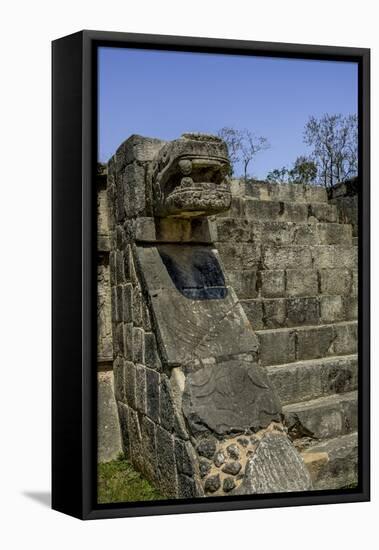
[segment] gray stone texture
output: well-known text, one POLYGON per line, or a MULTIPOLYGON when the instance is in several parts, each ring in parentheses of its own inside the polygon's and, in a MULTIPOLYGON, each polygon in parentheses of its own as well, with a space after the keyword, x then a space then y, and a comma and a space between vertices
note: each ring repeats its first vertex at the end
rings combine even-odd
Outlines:
POLYGON ((97 420, 98 446, 98 462, 107 462, 116 459, 122 451, 122 446, 120 429, 116 402, 114 392, 113 371, 107 371, 105 372, 99 372, 97 377, 98 385, 97 420))
POLYGON ((192 434, 197 434, 210 431, 222 436, 237 431, 255 430, 265 427, 272 421, 280 418, 281 407, 264 370, 253 363, 241 366, 239 361, 230 360, 213 366, 206 367, 189 374, 186 379, 186 383, 183 398, 183 411, 192 434))
POLYGON ((233 494, 255 494, 302 491, 311 489, 312 485, 310 475, 301 458, 296 450, 292 445, 286 435, 279 435, 271 433, 267 433, 260 441, 256 450, 247 463, 244 478, 241 485, 233 494))
POLYGON ((228 181, 226 146, 218 139, 192 133, 170 143, 134 135, 124 142, 108 164, 108 178, 102 177, 98 192, 101 261, 98 268, 99 288, 99 358, 104 360, 103 368, 113 360, 114 386, 124 452, 139 471, 169 497, 191 498, 204 495, 294 491, 315 488, 340 488, 356 480, 356 445, 352 436, 357 427, 357 248, 352 244, 358 233, 347 222, 348 216, 334 199, 330 205, 325 189, 300 185, 276 185, 260 182, 228 181), (282 409, 292 442, 283 432, 272 433, 267 426, 280 424, 282 409), (209 438, 216 444, 204 452, 200 444, 209 438), (235 445, 238 451, 233 457, 225 448, 235 445), (247 444, 238 443, 246 433, 247 444), (212 151, 214 164, 207 160, 212 151), (205 216, 219 213, 209 221, 205 216), (258 432, 251 443, 251 433, 258 432))

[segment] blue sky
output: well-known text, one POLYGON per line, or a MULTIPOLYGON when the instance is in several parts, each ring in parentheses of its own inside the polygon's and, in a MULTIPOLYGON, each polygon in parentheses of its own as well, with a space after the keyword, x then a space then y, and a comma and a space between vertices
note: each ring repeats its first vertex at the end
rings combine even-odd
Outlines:
POLYGON ((185 132, 192 131, 215 133, 224 126, 230 126, 240 129, 246 128, 259 135, 267 137, 271 146, 269 150, 259 153, 249 169, 250 174, 262 179, 272 169, 290 165, 298 155, 309 153, 303 141, 303 129, 310 115, 318 117, 326 113, 357 114, 358 88, 358 64, 344 62, 301 60, 178 52, 172 52, 101 47, 99 51, 99 161, 106 162, 122 142, 133 133, 168 140, 175 139, 185 132))

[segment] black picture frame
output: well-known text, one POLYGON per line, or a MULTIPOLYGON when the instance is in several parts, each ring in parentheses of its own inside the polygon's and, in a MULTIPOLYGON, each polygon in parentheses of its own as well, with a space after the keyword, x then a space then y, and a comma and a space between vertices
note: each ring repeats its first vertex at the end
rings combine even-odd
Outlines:
POLYGON ((370 497, 370 196, 370 49, 171 36, 149 35, 85 30, 54 41, 52 45, 53 144, 52 149, 53 162, 52 177, 53 246, 52 337, 52 508, 81 519, 89 519, 228 510, 368 501, 370 497), (93 183, 96 171, 97 137, 97 49, 101 46, 106 46, 215 53, 358 62, 359 69, 359 176, 361 183, 359 198, 359 427, 359 485, 354 489, 241 497, 194 499, 100 505, 96 503, 96 383, 96 193, 93 183))

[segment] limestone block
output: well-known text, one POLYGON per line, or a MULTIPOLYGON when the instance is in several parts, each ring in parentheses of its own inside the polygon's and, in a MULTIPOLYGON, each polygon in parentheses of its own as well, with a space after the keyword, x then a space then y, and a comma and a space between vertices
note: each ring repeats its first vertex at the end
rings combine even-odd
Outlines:
POLYGON ((158 484, 162 492, 169 497, 176 497, 178 490, 177 470, 176 466, 174 444, 174 438, 170 433, 161 427, 157 427, 157 449, 160 451, 157 453, 158 471, 158 484))
POLYGON ((97 458, 98 462, 106 462, 111 460, 115 460, 122 451, 121 435, 117 407, 114 392, 113 371, 98 372, 98 382, 97 386, 98 390, 97 415, 97 427, 98 441, 97 458))
POLYGON ((235 353, 256 352, 258 344, 246 316, 233 291, 225 285, 217 270, 217 257, 211 248, 197 246, 188 247, 187 255, 180 244, 180 252, 172 245, 162 245, 158 247, 137 247, 137 253, 149 294, 159 336, 159 341, 165 362, 169 365, 185 364, 197 358, 206 358, 212 356, 230 355, 235 353), (192 299, 188 297, 189 292, 200 297, 192 299), (165 263, 161 257, 166 254, 165 263), (170 266, 171 274, 166 266, 170 266))
POLYGON ((132 409, 136 409, 136 369, 135 364, 129 361, 125 361, 124 366, 125 388, 125 395, 127 403, 132 409))
POLYGON ((262 254, 263 263, 266 269, 299 269, 312 267, 312 256, 310 247, 304 246, 287 246, 283 247, 263 247, 262 254))
POLYGON ((259 273, 258 286, 260 286, 261 294, 264 297, 274 298, 277 297, 282 297, 285 293, 285 272, 282 270, 266 270, 259 273))
POLYGON ((345 316, 345 312, 344 303, 341 296, 335 295, 337 296, 331 295, 333 296, 320 296, 320 309, 321 321, 325 323, 329 323, 336 322, 343 320, 345 316))
POLYGON ((332 354, 333 346, 335 338, 334 328, 330 325, 323 325, 325 326, 301 328, 297 330, 297 357, 299 360, 326 357, 325 356, 332 354))
POLYGON ((98 361, 111 361, 113 358, 112 330, 111 293, 110 278, 109 265, 106 263, 102 263, 97 265, 97 351, 98 361))
POLYGON ((323 294, 332 295, 351 295, 352 289, 351 281, 352 277, 352 272, 348 269, 344 268, 324 269, 319 269, 320 283, 320 289, 323 294))
POLYGON ((158 423, 160 420, 160 375, 155 371, 148 368, 146 370, 146 392, 148 397, 147 402, 147 414, 154 422, 158 423))
POLYGON ((286 435, 280 434, 267 433, 260 441, 255 452, 249 460, 246 467, 244 478, 241 485, 233 494, 251 494, 274 493, 311 490, 312 486, 311 478, 300 455, 290 442, 286 435))
POLYGON ((257 333, 260 344, 260 357, 263 365, 271 365, 290 362, 296 360, 295 347, 295 332, 287 329, 276 329, 272 330, 268 330, 257 333))
POLYGON ((135 372, 136 376, 136 408, 140 413, 146 414, 147 410, 147 399, 146 376, 146 369, 144 365, 137 364, 135 372))
POLYGON ((318 283, 317 272, 313 269, 310 268, 306 269, 301 268, 297 269, 287 269, 285 274, 286 284, 286 293, 290 296, 307 296, 314 295, 318 293, 318 283))
POLYGON ((292 297, 287 300, 287 325, 290 326, 313 325, 319 323, 320 316, 319 309, 319 302, 317 297, 292 297))
POLYGON ((192 435, 209 431, 222 435, 233 432, 242 432, 267 426, 271 421, 280 419, 281 408, 266 374, 264 370, 253 363, 244 364, 237 360, 230 359, 213 366, 205 367, 187 375, 183 399, 183 411, 192 435))

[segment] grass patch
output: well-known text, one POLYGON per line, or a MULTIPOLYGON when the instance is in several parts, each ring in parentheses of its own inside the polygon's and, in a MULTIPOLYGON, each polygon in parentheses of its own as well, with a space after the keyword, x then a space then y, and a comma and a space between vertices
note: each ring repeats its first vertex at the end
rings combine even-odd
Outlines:
POLYGON ((134 470, 130 463, 123 459, 98 464, 98 503, 133 502, 155 500, 161 500, 166 498, 146 480, 142 477, 140 473, 134 470))

